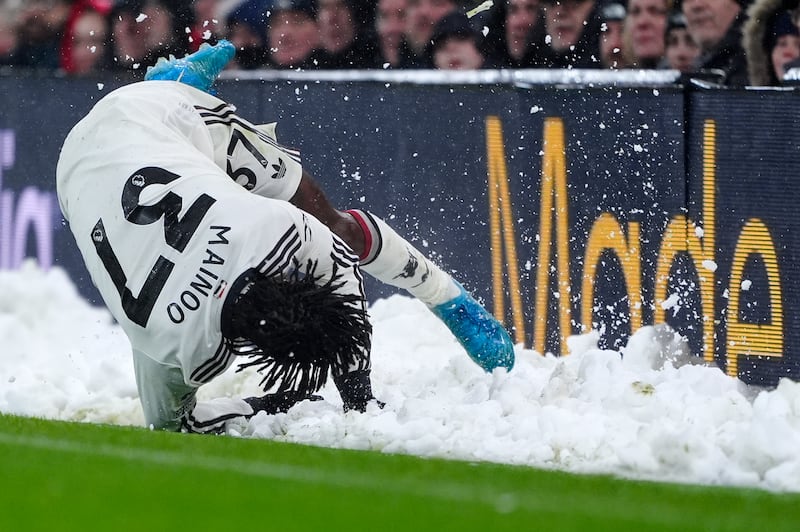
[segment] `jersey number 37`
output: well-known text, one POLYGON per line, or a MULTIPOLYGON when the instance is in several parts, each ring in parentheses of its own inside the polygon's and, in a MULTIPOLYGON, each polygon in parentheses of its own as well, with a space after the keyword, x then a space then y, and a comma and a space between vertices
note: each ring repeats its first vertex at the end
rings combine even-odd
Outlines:
MULTIPOLYGON (((155 204, 144 206, 139 203, 141 193, 147 185, 168 184, 181 176, 157 167, 145 167, 135 172, 127 179, 122 192, 121 204, 124 217, 128 222, 138 225, 149 225, 164 218, 164 238, 167 245, 179 252, 183 252, 209 209, 217 201, 206 193, 201 194, 189 207, 181 219, 179 215, 183 207, 183 199, 177 194, 171 191, 155 204)), ((146 327, 156 301, 174 268, 175 264, 162 255, 158 257, 142 287, 138 296, 134 295, 126 284, 128 280, 107 236, 102 217, 94 226, 90 235, 97 253, 110 277, 120 297, 123 310, 129 319, 142 327, 146 327)))

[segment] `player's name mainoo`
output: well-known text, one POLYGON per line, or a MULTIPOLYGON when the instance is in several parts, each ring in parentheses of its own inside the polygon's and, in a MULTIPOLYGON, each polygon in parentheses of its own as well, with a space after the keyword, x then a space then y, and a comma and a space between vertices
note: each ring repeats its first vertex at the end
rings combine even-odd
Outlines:
POLYGON ((177 325, 185 320, 187 313, 199 310, 203 302, 211 295, 220 300, 224 295, 228 285, 228 281, 220 277, 219 271, 225 263, 224 253, 230 242, 225 236, 232 228, 228 226, 222 226, 212 225, 207 229, 214 235, 209 238, 205 252, 205 257, 197 268, 195 275, 184 290, 173 300, 166 305, 166 312, 170 320, 177 325))

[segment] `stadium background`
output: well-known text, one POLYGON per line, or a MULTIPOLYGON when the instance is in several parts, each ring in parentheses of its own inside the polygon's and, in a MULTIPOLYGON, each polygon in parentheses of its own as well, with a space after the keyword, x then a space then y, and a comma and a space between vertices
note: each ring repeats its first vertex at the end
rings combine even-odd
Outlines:
MULTIPOLYGON (((293 75, 270 79, 222 80, 219 96, 238 106, 242 115, 256 122, 278 122, 278 140, 303 151, 306 167, 321 181, 336 205, 367 208, 382 216, 458 277, 506 322, 516 339, 538 350, 566 354, 565 336, 594 328, 601 332, 603 346, 620 348, 633 329, 665 321, 687 337, 693 350, 749 383, 775 384, 780 376, 799 377, 800 363, 795 338, 799 313, 796 224, 791 185, 800 163, 793 90, 750 90, 684 86, 645 79, 583 80, 566 71, 561 80, 525 80, 510 72, 486 73, 464 79, 430 74, 424 79, 355 76, 349 80, 293 75)), ((16 269, 25 257, 35 257, 42 266, 61 265, 88 299, 100 304, 60 213, 54 191, 55 166, 63 137, 97 100, 118 85, 108 80, 2 78, 0 86, 0 269, 16 269)), ((390 294, 388 288, 373 282, 367 286, 372 299, 390 294)))

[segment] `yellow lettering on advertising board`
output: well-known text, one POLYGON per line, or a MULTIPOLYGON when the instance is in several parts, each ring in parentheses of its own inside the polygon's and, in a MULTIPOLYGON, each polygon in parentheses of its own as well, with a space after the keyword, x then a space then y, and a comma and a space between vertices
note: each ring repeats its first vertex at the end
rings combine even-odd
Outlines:
POLYGON ((595 221, 589 234, 586 246, 581 294, 582 308, 581 319, 584 326, 592 325, 593 306, 598 264, 602 254, 606 250, 613 251, 619 260, 625 280, 626 291, 628 299, 632 333, 642 326, 641 275, 641 262, 639 241, 640 227, 639 222, 630 222, 627 239, 618 220, 611 213, 602 213, 600 217, 595 221))
POLYGON ((486 123, 489 208, 492 258, 492 267, 494 314, 496 318, 502 322, 505 316, 504 263, 508 268, 509 290, 513 323, 516 343, 524 343, 525 335, 520 283, 511 198, 508 185, 508 178, 501 122, 497 116, 488 116, 486 123))
POLYGON ((704 125, 702 198, 703 222, 702 226, 698 226, 683 215, 673 216, 664 232, 657 262, 654 300, 655 306, 654 323, 665 323, 667 308, 663 304, 671 299, 668 290, 669 271, 679 253, 685 253, 690 257, 698 276, 702 316, 702 348, 704 359, 709 362, 713 361, 715 346, 714 323, 714 296, 716 228, 716 123, 712 120, 707 120, 704 125))
POLYGON ((783 357, 783 298, 776 249, 768 228, 760 219, 752 219, 747 221, 740 233, 733 258, 728 292, 730 301, 728 309, 727 346, 727 373, 732 376, 738 376, 738 364, 740 356, 753 355, 768 357, 783 357), (744 268, 747 261, 752 255, 759 255, 762 259, 767 273, 771 319, 769 325, 740 322, 741 294, 745 288, 744 268))
POLYGON ((555 352, 568 355, 565 339, 572 334, 570 293, 571 289, 570 279, 569 232, 565 137, 563 121, 558 118, 546 118, 544 123, 542 173, 541 177, 539 243, 536 270, 534 325, 534 348, 541 353, 545 352, 546 331, 551 263, 554 252, 552 248, 554 223, 555 221, 556 262, 555 269, 557 288, 553 295, 558 302, 559 334, 560 349, 555 352))
MULTIPOLYGON (((672 305, 684 304, 670 293, 670 273, 680 255, 687 257, 696 271, 700 305, 699 325, 702 331, 702 350, 705 361, 713 362, 716 349, 715 320, 716 234, 716 125, 714 120, 706 120, 703 127, 701 212, 697 223, 684 214, 672 216, 663 232, 657 258, 653 302, 642 301, 642 264, 639 222, 629 222, 626 227, 611 213, 603 212, 593 223, 586 241, 580 290, 581 327, 585 329, 592 325, 599 264, 604 253, 611 252, 619 259, 629 306, 632 332, 642 327, 642 306, 652 303, 654 308, 653 323, 664 323, 672 305)), ((784 347, 783 327, 784 321, 783 294, 776 248, 766 224, 758 219, 750 219, 742 227, 733 256, 728 288, 730 299, 727 313, 726 372, 737 377, 741 356, 782 357, 784 347), (748 284, 744 276, 746 263, 754 256, 762 259, 767 278, 769 298, 769 324, 742 322, 740 314, 742 294, 748 284)), ((555 299, 558 313, 558 345, 554 351, 558 354, 567 355, 566 339, 574 331, 571 313, 570 235, 565 134, 563 120, 549 116, 544 122, 541 180, 539 192, 539 224, 534 293, 533 349, 545 353, 550 303, 555 299)), ((523 343, 525 335, 516 239, 502 127, 499 117, 491 116, 486 120, 488 188, 492 258, 494 313, 501 321, 506 315, 506 277, 516 342, 523 343)))

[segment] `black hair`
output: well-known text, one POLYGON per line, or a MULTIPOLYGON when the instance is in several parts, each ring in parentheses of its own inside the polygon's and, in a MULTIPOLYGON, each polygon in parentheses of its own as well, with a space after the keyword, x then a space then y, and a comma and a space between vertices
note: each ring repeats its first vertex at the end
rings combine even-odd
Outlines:
POLYGON ((664 33, 668 34, 675 29, 685 29, 687 24, 686 19, 682 12, 679 10, 673 10, 668 16, 666 29, 664 33))
POLYGON ((244 287, 233 297, 231 305, 226 304, 223 314, 223 334, 230 342, 235 353, 252 359, 239 365, 237 372, 252 366, 259 366, 258 371, 264 375, 260 384, 266 393, 273 390, 277 393, 292 391, 308 394, 318 391, 327 381, 329 370, 334 369, 339 375, 357 366, 364 356, 368 357, 371 344, 371 327, 363 298, 359 295, 337 293, 338 289, 344 284, 334 268, 333 275, 326 281, 315 274, 317 263, 309 261, 304 270, 296 268, 287 276, 282 275, 266 277, 253 269, 240 278, 244 287))

